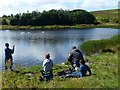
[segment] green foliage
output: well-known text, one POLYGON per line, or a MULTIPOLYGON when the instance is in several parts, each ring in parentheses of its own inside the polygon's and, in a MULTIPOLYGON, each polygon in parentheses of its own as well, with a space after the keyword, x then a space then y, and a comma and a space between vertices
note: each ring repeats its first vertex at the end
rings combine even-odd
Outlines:
POLYGON ((111 21, 110 20, 109 18, 102 18, 101 21, 102 22, 106 23, 111 21))
POLYGON ((11 15, 10 18, 10 25, 26 26, 28 25, 37 26, 56 25, 66 25, 81 24, 94 24, 96 21, 95 17, 91 14, 88 12, 84 10, 71 10, 73 11, 65 10, 61 10, 63 9, 57 10, 53 9, 48 11, 43 11, 42 13, 38 11, 32 11, 31 14, 28 10, 27 13, 22 13, 22 14, 20 13, 15 15, 11 15))
POLYGON ((2 25, 2 19, 0 17, 0 25, 2 25))
POLYGON ((116 18, 112 18, 111 22, 115 23, 119 23, 119 20, 116 18))
POLYGON ((3 18, 2 21, 2 25, 8 25, 8 24, 7 20, 3 18))
POLYGON ((109 10, 105 10, 97 11, 89 12, 95 16, 98 22, 106 23, 110 22, 108 23, 119 23, 118 17, 118 13, 119 11, 118 10, 120 9, 113 9, 109 10))
POLYGON ((98 53, 104 49, 112 49, 114 47, 118 47, 119 45, 119 41, 118 37, 120 37, 120 35, 117 35, 109 39, 97 40, 92 40, 84 42, 81 46, 81 50, 85 53, 88 54, 92 54, 90 53, 94 54, 92 53, 98 53))
POLYGON ((80 9, 71 11, 71 17, 74 24, 94 24, 96 20, 94 16, 86 11, 84 10, 78 10, 80 9))

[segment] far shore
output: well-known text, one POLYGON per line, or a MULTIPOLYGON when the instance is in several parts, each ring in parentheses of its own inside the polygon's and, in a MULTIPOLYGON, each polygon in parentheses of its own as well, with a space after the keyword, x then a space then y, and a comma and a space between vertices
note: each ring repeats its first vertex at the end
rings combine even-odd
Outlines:
POLYGON ((82 29, 89 28, 87 29, 92 28, 114 28, 119 29, 120 27, 118 24, 111 24, 108 23, 104 24, 100 24, 96 25, 92 24, 86 24, 74 25, 68 26, 70 25, 56 25, 42 26, 18 26, 4 25, 0 25, 0 29, 3 30, 34 30, 47 29, 82 29))

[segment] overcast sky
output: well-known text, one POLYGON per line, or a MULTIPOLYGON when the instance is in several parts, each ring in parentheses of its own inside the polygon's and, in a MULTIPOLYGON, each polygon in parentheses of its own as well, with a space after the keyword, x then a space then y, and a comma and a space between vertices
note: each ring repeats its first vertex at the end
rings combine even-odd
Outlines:
POLYGON ((30 12, 34 10, 37 10, 42 12, 44 10, 49 11, 47 10, 54 9, 61 9, 66 10, 70 9, 68 10, 79 9, 83 9, 89 11, 102 10, 113 9, 117 9, 118 7, 118 3, 120 0, 0 0, 0 16, 5 15, 3 14, 8 15, 13 14, 26 12, 28 11, 30 12))

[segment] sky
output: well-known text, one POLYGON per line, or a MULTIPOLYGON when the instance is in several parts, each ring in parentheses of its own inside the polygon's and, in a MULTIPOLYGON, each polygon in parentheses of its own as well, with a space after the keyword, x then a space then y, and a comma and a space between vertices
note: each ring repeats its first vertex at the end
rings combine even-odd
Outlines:
POLYGON ((40 11, 41 13, 44 10, 49 11, 47 10, 56 9, 70 10, 77 9, 83 9, 89 11, 104 10, 113 9, 117 9, 118 7, 118 3, 120 0, 0 0, 0 16, 13 14, 14 15, 18 13, 21 13, 29 11, 30 12, 36 10, 40 11))

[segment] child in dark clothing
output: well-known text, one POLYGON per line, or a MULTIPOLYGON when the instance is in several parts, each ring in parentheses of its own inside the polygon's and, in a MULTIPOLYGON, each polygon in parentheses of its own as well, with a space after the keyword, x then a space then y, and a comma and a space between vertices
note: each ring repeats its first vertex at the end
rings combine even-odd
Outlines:
POLYGON ((7 43, 4 45, 6 46, 5 51, 5 70, 9 68, 7 67, 6 63, 7 65, 9 61, 10 63, 10 70, 12 70, 13 61, 12 54, 14 53, 14 49, 15 45, 13 45, 13 49, 11 49, 9 48, 9 44, 7 43))

